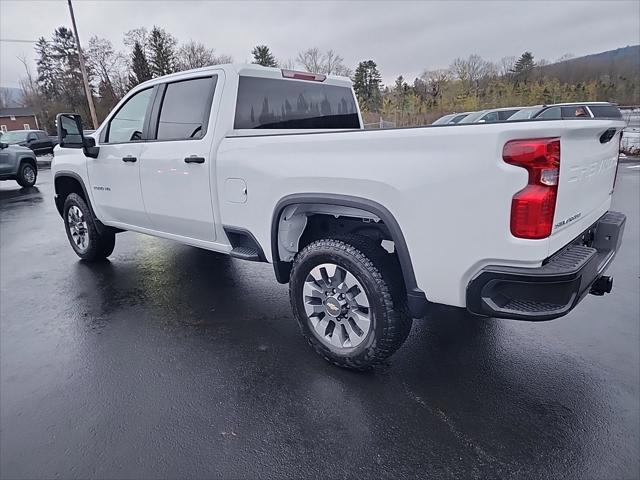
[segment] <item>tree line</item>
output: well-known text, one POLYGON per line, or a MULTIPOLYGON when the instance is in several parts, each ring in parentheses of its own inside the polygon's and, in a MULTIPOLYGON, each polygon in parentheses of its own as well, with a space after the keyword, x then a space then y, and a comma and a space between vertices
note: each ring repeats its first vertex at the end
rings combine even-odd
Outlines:
MULTIPOLYGON (((474 54, 464 58, 456 58, 447 69, 426 70, 409 84, 401 74, 392 85, 383 85, 376 61, 362 60, 353 71, 337 52, 313 47, 301 50, 295 58, 277 59, 267 45, 256 45, 251 52, 254 63, 270 67, 304 70, 314 73, 331 74, 351 77, 361 107, 366 118, 373 119, 382 116, 400 126, 425 124, 445 113, 506 106, 578 101, 604 100, 637 105, 639 93, 635 76, 630 77, 600 70, 581 75, 582 81, 565 81, 555 70, 547 71, 548 62, 535 60, 532 52, 524 52, 519 58, 505 57, 495 64, 474 54)), ((116 50, 109 40, 93 35, 83 50, 97 113, 100 122, 131 88, 150 79, 179 71, 232 62, 232 56, 217 53, 215 49, 193 40, 181 43, 170 33, 159 26, 135 28, 123 35, 124 50, 116 50)), ((36 44, 36 75, 32 74, 25 61, 26 76, 22 81, 24 103, 40 112, 42 124, 53 132, 55 115, 63 111, 76 111, 89 118, 88 108, 79 67, 78 53, 72 30, 60 26, 54 31, 50 40, 41 37, 36 44)), ((570 57, 564 56, 559 61, 566 61, 570 57)))

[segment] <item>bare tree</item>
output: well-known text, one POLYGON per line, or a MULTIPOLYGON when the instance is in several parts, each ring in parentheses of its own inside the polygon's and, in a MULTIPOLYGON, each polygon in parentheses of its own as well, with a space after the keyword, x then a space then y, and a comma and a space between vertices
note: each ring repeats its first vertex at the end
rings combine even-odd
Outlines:
POLYGON ((353 72, 347 67, 343 63, 344 59, 339 55, 330 49, 325 53, 324 58, 324 68, 326 74, 331 74, 345 76, 351 76, 353 72))
POLYGON ((7 108, 11 104, 13 99, 11 93, 10 89, 0 88, 0 108, 7 108))
POLYGON ((517 60, 516 56, 506 56, 502 57, 499 63, 499 72, 500 76, 504 77, 508 77, 510 73, 513 69, 517 60))
POLYGON ((233 63, 233 58, 231 55, 223 54, 219 54, 221 55, 217 55, 214 59, 214 63, 212 64, 226 64, 233 63))
POLYGON ((301 64, 307 71, 314 73, 322 73, 322 55, 320 51, 317 47, 314 47, 298 53, 297 62, 301 64))
POLYGON ((451 69, 460 81, 471 83, 475 83, 489 73, 491 69, 490 62, 486 61, 476 54, 472 54, 467 59, 457 58, 452 62, 451 69))
POLYGON ((112 43, 108 40, 94 36, 90 38, 86 53, 89 67, 97 77, 98 81, 98 90, 102 95, 107 94, 111 99, 110 103, 114 103, 118 100, 127 92, 123 90, 124 86, 120 80, 126 76, 127 67, 125 58, 122 53, 114 51, 112 43))
POLYGON ((285 60, 278 60, 278 65, 280 68, 284 68, 286 70, 295 70, 296 68, 296 62, 293 58, 289 58, 285 60))
POLYGON ((426 93, 430 106, 436 106, 439 104, 439 100, 442 94, 442 91, 445 85, 451 78, 451 71, 447 69, 439 69, 435 70, 425 71, 420 77, 423 83, 417 84, 422 87, 423 92, 426 93))
POLYGON ((313 47, 298 53, 296 60, 306 70, 312 73, 329 74, 347 76, 351 76, 353 72, 343 64, 344 59, 338 54, 331 49, 324 53, 320 51, 317 47, 313 47))
POLYGON ((191 40, 178 48, 177 58, 178 68, 180 70, 185 70, 203 67, 216 64, 215 50, 207 47, 202 43, 191 40))
POLYGON ((21 102, 23 106, 33 108, 37 113, 40 129, 51 123, 51 119, 49 118, 49 113, 46 107, 46 100, 41 93, 36 80, 34 78, 25 55, 23 55, 16 58, 23 64, 25 71, 25 76, 20 79, 20 86, 22 90, 22 97, 21 102))
POLYGON ((39 90, 36 82, 34 78, 25 55, 24 54, 21 56, 16 58, 23 64, 25 71, 25 77, 20 79, 20 85, 22 90, 23 96, 24 101, 26 106, 30 106, 28 100, 33 98, 39 96, 39 90))
POLYGON ((127 31, 124 35, 123 42, 126 47, 132 52, 137 41, 142 48, 145 55, 149 56, 149 47, 150 35, 148 29, 145 27, 141 27, 127 31))

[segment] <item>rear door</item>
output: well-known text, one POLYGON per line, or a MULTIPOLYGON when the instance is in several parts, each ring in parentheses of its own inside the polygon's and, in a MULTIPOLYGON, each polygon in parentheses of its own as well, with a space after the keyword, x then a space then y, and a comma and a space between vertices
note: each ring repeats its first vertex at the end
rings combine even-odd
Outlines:
POLYGON ((212 120, 217 116, 211 113, 219 75, 209 75, 172 82, 161 85, 153 109, 150 131, 151 141, 145 143, 141 152, 140 178, 145 207, 153 229, 161 232, 197 240, 215 241, 215 228, 212 195, 211 172, 214 159, 212 145, 214 125, 212 120))
POLYGON ((550 248, 552 254, 574 239, 590 226, 608 210, 611 202, 618 160, 620 134, 625 125, 623 121, 609 120, 576 119, 567 121, 567 130, 561 137, 560 168, 558 192, 550 248))

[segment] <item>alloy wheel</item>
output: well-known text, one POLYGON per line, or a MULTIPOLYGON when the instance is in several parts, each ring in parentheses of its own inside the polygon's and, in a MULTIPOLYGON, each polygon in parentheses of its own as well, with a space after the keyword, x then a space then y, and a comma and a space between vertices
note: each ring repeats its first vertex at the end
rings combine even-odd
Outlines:
POLYGON ((372 326, 369 301, 362 285, 355 276, 344 267, 330 263, 324 263, 313 268, 307 276, 303 289, 303 299, 305 311, 317 337, 324 343, 329 346, 340 349, 354 348, 363 342, 367 336, 372 326))

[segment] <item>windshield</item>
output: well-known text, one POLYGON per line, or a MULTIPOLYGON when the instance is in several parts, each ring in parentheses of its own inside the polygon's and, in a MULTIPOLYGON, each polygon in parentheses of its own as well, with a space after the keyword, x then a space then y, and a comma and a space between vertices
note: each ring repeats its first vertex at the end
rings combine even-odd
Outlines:
POLYGON ((543 108, 541 107, 529 107, 521 110, 516 113, 509 118, 510 121, 515 120, 530 119, 543 108))
POLYGON ((432 123, 432 125, 436 125, 445 124, 449 123, 449 121, 453 116, 453 114, 449 114, 442 117, 441 117, 432 123))
POLYGON ((473 112, 471 113, 460 121, 459 124, 475 123, 479 118, 483 116, 486 112, 487 111, 483 110, 478 112, 473 112))
POLYGON ((452 119, 451 119, 450 123, 455 124, 457 124, 458 123, 469 115, 468 113, 464 113, 456 116, 452 119))
POLYGON ((2 135, 2 143, 13 144, 21 142, 26 141, 27 136, 28 132, 26 131, 12 131, 6 132, 2 135))

